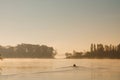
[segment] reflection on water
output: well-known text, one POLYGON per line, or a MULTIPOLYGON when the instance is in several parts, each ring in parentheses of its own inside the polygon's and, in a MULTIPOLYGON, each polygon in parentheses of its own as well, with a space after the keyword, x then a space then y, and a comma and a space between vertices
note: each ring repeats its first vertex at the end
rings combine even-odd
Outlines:
POLYGON ((2 73, 2 68, 0 66, 0 76, 2 73))
POLYGON ((22 80, 20 79, 27 80, 120 80, 120 69, 119 71, 120 64, 120 60, 116 60, 102 59, 103 60, 97 59, 63 59, 5 59, 2 61, 0 61, 0 80, 22 80), (77 67, 74 67, 71 65, 76 64, 77 64, 77 67))

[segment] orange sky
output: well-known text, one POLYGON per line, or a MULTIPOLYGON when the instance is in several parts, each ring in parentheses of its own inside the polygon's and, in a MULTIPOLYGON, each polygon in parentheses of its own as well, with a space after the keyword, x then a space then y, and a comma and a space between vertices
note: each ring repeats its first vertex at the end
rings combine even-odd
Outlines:
POLYGON ((82 51, 89 50, 89 47, 91 43, 96 43, 111 44, 115 45, 119 44, 120 40, 120 35, 119 37, 120 31, 120 1, 118 0, 0 0, 0 44, 3 45, 14 45, 22 43, 41 44, 39 45, 44 44, 49 46, 53 46, 58 52, 60 55, 65 53, 66 52, 71 52, 74 50, 78 51, 82 51))

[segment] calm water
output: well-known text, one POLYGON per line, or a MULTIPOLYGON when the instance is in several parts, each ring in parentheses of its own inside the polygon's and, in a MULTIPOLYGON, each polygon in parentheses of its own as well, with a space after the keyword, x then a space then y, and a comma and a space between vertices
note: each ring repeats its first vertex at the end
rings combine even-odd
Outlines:
POLYGON ((114 59, 115 60, 105 59, 5 59, 2 61, 0 61, 0 80, 120 80, 120 60, 114 59), (74 63, 78 65, 78 67, 72 67, 72 66, 74 63))

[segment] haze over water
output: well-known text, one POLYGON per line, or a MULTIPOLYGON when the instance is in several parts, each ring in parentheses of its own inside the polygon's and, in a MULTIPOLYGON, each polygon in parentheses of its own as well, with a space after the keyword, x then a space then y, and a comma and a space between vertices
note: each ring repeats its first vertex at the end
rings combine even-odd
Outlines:
POLYGON ((120 78, 120 69, 119 71, 120 64, 120 60, 114 59, 115 60, 107 59, 73 59, 6 59, 2 61, 0 61, 0 72, 1 72, 0 76, 0 80, 22 80, 20 79, 27 80, 61 80, 119 80, 120 78), (77 64, 78 67, 72 67, 73 64, 77 64))

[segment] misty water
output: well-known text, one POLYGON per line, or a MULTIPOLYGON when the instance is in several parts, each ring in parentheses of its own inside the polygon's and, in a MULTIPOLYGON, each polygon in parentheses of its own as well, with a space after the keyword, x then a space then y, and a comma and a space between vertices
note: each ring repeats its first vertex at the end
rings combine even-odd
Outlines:
POLYGON ((1 61, 0 62, 0 80, 120 80, 120 60, 116 59, 5 59, 1 61), (78 66, 76 67, 72 67, 73 64, 75 64, 78 66))

